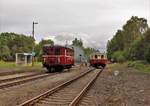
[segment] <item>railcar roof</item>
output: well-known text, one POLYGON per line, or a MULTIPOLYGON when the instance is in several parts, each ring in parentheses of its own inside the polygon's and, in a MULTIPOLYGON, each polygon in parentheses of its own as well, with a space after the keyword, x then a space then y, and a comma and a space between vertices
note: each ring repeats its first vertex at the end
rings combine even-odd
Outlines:
POLYGON ((106 55, 106 53, 96 52, 91 54, 92 55, 97 55, 95 54, 100 55, 106 55))
POLYGON ((58 45, 53 45, 47 44, 43 46, 46 47, 50 47, 59 48, 63 48, 72 49, 74 48, 66 46, 58 45))

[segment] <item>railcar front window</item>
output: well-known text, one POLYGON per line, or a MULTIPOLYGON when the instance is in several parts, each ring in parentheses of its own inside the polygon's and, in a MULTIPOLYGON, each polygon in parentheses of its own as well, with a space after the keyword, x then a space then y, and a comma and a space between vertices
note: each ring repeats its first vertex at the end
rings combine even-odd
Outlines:
POLYGON ((44 47, 43 50, 43 55, 54 55, 54 48, 52 48, 44 47))
POLYGON ((47 47, 43 48, 43 55, 60 55, 60 48, 45 48, 47 47))
POLYGON ((57 48, 55 50, 55 55, 60 55, 60 50, 61 49, 57 48))
POLYGON ((97 57, 99 56, 95 55, 95 59, 99 58, 97 57))
POLYGON ((48 48, 44 47, 46 48, 43 48, 43 55, 48 55, 48 48))
POLYGON ((104 57, 104 55, 101 55, 101 59, 105 58, 104 57))

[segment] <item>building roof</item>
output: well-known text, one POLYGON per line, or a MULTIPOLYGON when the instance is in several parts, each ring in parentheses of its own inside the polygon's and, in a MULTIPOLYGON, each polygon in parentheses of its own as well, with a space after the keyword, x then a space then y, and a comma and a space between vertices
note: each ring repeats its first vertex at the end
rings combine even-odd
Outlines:
POLYGON ((24 55, 28 55, 29 56, 33 54, 31 53, 17 53, 15 54, 24 55))

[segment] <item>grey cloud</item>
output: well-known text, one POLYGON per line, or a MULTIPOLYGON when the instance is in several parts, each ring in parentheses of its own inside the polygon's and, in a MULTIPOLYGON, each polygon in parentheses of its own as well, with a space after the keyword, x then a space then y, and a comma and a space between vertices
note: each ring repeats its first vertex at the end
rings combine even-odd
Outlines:
POLYGON ((140 17, 144 17, 148 19, 148 23, 150 24, 150 5, 149 7, 150 1, 148 0, 107 0, 103 1, 99 0, 0 0, 0 32, 4 32, 4 31, 20 33, 31 35, 32 29, 32 21, 38 21, 39 24, 35 26, 36 39, 39 40, 42 38, 45 38, 51 35, 54 35, 57 42, 62 44, 66 40, 71 41, 74 37, 78 37, 83 39, 85 44, 89 46, 95 45, 99 48, 106 48, 106 44, 108 39, 112 38, 117 29, 121 28, 124 23, 133 15, 136 15, 140 17), (95 41, 91 45, 92 40, 95 41), (63 31, 65 34, 61 35, 63 31))
POLYGON ((71 41, 75 38, 73 36, 75 35, 72 33, 67 33, 63 32, 65 33, 58 33, 55 37, 56 40, 64 42, 62 41, 71 41))

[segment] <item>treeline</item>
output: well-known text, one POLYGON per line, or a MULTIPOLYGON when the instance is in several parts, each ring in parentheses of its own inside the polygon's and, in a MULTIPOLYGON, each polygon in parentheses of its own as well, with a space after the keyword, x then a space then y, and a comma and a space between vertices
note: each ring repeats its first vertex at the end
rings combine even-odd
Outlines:
POLYGON ((13 61, 15 58, 15 54, 19 52, 30 52, 32 49, 32 45, 34 45, 34 39, 32 37, 28 37, 24 35, 21 35, 13 33, 1 33, 0 36, 0 60, 9 61, 13 61))
POLYGON ((131 19, 128 20, 125 25, 123 25, 122 29, 117 31, 116 33, 110 41, 108 41, 107 46, 107 52, 108 58, 112 60, 113 61, 119 62, 123 62, 129 60, 143 60, 149 62, 150 62, 150 29, 147 23, 147 20, 143 18, 139 18, 136 16, 132 16, 131 19))
POLYGON ((42 52, 42 47, 43 45, 49 43, 49 44, 53 44, 55 43, 51 40, 40 40, 42 41, 38 44, 35 44, 33 37, 29 36, 26 36, 22 34, 11 33, 7 33, 7 32, 5 33, 1 33, 0 36, 0 62, 1 60, 6 61, 15 61, 15 54, 18 53, 31 53, 34 45, 36 53, 36 57, 37 57, 41 56, 42 52))
MULTIPOLYGON (((42 53, 42 49, 43 45, 48 44, 54 45, 54 41, 50 40, 52 39, 44 40, 43 39, 37 44, 36 44, 34 39, 32 38, 34 37, 23 35, 24 34, 9 33, 5 32, 7 33, 0 33, 0 61, 15 61, 15 54, 18 53, 32 53, 33 47, 35 47, 35 56, 38 61, 42 60, 41 59, 42 53)), ((90 57, 89 56, 93 51, 95 51, 94 49, 90 48, 85 48, 83 45, 83 43, 81 39, 79 39, 75 38, 72 42, 72 45, 80 47, 84 52, 86 57, 90 57)))

